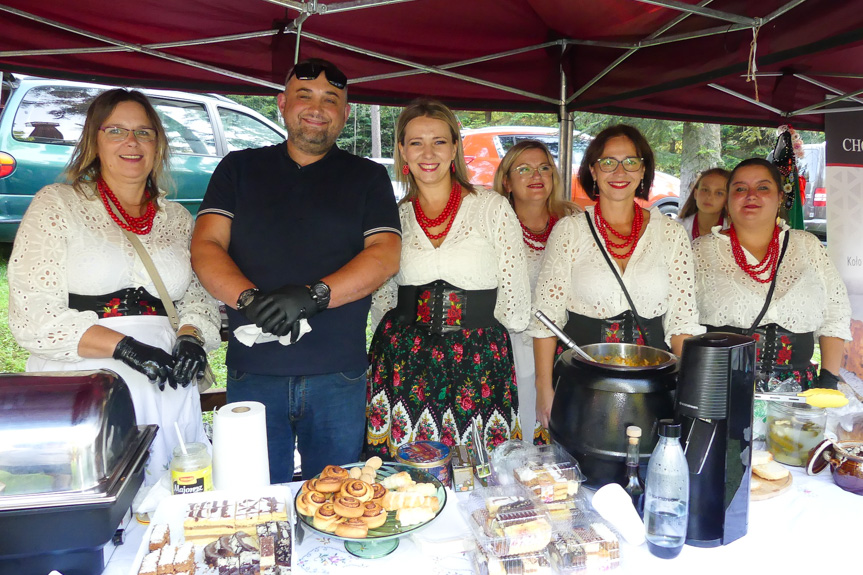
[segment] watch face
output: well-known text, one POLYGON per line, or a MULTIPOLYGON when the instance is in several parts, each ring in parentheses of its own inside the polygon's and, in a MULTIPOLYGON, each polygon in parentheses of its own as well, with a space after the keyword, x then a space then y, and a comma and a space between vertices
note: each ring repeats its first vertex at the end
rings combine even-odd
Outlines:
POLYGON ((249 305, 259 290, 253 289, 248 289, 241 293, 238 299, 238 309, 243 309, 249 305))
POLYGON ((311 290, 317 304, 320 309, 325 309, 329 303, 330 297, 330 289, 328 285, 322 282, 311 285, 311 290))

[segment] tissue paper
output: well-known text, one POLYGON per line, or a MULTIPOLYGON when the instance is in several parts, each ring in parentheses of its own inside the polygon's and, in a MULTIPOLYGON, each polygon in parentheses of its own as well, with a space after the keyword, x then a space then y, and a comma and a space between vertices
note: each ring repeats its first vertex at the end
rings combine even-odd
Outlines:
POLYGON ((215 414, 213 424, 213 477, 214 487, 220 490, 270 485, 265 413, 265 406, 258 402, 247 401, 230 403, 220 408, 215 414))

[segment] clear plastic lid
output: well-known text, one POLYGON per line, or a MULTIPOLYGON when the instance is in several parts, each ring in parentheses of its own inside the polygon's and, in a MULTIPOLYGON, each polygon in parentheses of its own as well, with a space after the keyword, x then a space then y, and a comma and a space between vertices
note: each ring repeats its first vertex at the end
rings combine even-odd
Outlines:
POLYGON ((474 490, 467 499, 461 503, 460 508, 478 543, 487 551, 499 557, 540 552, 548 545, 552 536, 552 522, 543 504, 535 500, 531 493, 519 485, 507 485, 474 490))
POLYGON ((480 575, 496 575, 500 574, 513 575, 552 575, 553 573, 547 554, 545 550, 538 552, 520 555, 498 557, 493 554, 488 553, 483 548, 479 547, 473 551, 471 556, 474 572, 480 575))
POLYGON ((587 510, 579 518, 574 519, 569 529, 556 529, 552 539, 547 549, 548 558, 556 573, 563 575, 604 571, 616 568, 620 565, 620 539, 616 532, 595 513, 587 510))
POLYGON ((563 502, 574 497, 579 491, 580 486, 585 479, 575 459, 561 447, 556 444, 533 446, 519 454, 519 463, 513 467, 513 474, 515 481, 531 490, 538 499, 545 503, 563 502))

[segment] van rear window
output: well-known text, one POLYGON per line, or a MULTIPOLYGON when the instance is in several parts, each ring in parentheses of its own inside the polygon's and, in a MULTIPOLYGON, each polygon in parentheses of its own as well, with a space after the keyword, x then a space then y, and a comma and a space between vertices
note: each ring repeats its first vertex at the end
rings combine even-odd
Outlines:
POLYGON ((90 102, 103 90, 99 88, 81 88, 65 86, 38 86, 30 89, 25 95, 18 109, 13 122, 13 136, 16 140, 42 143, 74 145, 80 137, 90 102))

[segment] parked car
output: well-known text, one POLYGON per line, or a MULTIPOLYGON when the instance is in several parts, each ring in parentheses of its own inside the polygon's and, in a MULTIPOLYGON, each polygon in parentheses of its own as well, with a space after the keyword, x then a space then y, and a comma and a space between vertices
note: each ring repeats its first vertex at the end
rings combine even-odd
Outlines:
MULTIPOLYGON (((61 174, 81 133, 87 109, 93 98, 112 86, 4 74, 0 102, 0 242, 13 242, 19 223, 34 194, 44 186, 61 180, 61 174)), ((234 150, 267 146, 285 141, 285 129, 252 110, 221 96, 156 90, 141 90, 150 99, 165 127, 171 152, 171 174, 175 185, 170 197, 184 205, 193 215, 197 212, 212 173, 223 156, 234 150)))
POLYGON ((799 175, 805 178, 804 202, 803 209, 804 225, 805 229, 819 237, 822 241, 826 241, 827 234, 826 213, 827 192, 825 183, 826 175, 826 143, 804 144, 804 158, 798 162, 799 175))
MULTIPOLYGON (((528 139, 538 140, 546 144, 557 162, 559 157, 559 131, 555 128, 519 126, 497 126, 486 128, 462 130, 462 134, 465 156, 472 183, 488 187, 493 186, 494 174, 502 158, 511 147, 521 141, 528 139)), ((637 200, 642 206, 649 208, 655 205, 666 215, 676 215, 679 208, 679 199, 680 179, 661 172, 656 172, 648 201, 637 200)), ((572 155, 573 175, 571 191, 571 199, 583 207, 593 203, 581 187, 576 176, 584 153, 593 137, 574 130, 572 155)))
POLYGON ((407 192, 403 184, 397 181, 394 165, 394 161, 392 158, 374 157, 367 158, 386 167, 389 175, 392 185, 396 201, 399 201, 404 198, 407 192))

